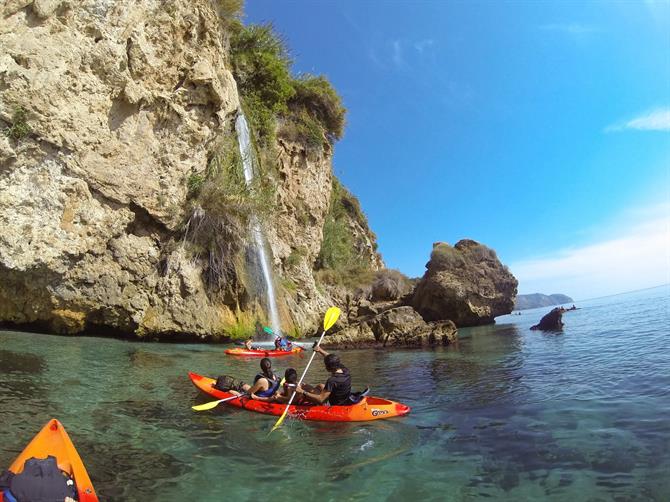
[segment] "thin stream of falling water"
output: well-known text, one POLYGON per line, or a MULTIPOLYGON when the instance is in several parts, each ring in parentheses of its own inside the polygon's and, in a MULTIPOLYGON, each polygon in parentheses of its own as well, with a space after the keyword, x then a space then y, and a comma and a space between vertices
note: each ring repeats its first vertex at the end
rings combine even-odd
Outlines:
MULTIPOLYGON (((281 330, 272 277, 267 254, 261 229, 260 223, 255 215, 252 215, 251 223, 253 239, 255 244, 257 254, 261 265, 262 275, 264 279, 267 298, 267 304, 269 311, 271 326, 275 333, 280 333, 281 330)), ((244 175, 247 186, 251 186, 254 177, 253 166, 254 157, 250 137, 249 127, 244 115, 241 111, 237 117, 235 126, 244 169, 244 175)))

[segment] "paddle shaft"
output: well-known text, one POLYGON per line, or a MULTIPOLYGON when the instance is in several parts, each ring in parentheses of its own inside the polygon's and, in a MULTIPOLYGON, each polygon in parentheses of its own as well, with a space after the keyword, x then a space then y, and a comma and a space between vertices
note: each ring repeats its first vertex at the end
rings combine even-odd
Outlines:
MULTIPOLYGON (((301 377, 298 382, 297 386, 301 385, 312 362, 316 354, 316 351, 313 351, 309 361, 301 377)), ((290 406, 297 392, 294 392, 289 400, 284 415, 288 410, 289 406, 290 406)), ((320 337, 316 347, 319 347, 322 340, 327 330, 323 329, 320 337)))
POLYGON ((245 394, 236 395, 231 397, 225 398, 221 400, 218 401, 218 403, 221 403, 233 400, 237 398, 248 396, 249 395, 245 393, 245 394))
POLYGON ((240 395, 233 396, 219 400, 206 403, 202 405, 191 406, 196 411, 206 411, 214 408, 220 404, 224 402, 231 401, 237 398, 239 398, 249 395, 245 393, 240 395))

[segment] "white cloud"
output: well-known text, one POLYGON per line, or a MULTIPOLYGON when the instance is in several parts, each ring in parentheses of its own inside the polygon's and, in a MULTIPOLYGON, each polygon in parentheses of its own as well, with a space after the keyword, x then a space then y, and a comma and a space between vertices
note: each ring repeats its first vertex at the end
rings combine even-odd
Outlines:
POLYGON ((415 49, 419 54, 423 54, 427 49, 431 48, 434 44, 434 40, 430 39, 422 39, 424 40, 417 41, 413 44, 415 49))
POLYGON ((382 69, 392 69, 406 72, 418 64, 426 64, 430 57, 434 52, 435 41, 431 39, 410 40, 395 39, 388 40, 381 46, 372 45, 368 47, 368 57, 376 66, 382 69))
POLYGON ((636 223, 605 240, 578 248, 564 249, 551 256, 530 259, 511 264, 510 268, 519 281, 519 293, 541 292, 546 293, 565 293, 577 299, 589 298, 649 287, 670 282, 670 202, 658 206, 640 209, 635 212, 639 215, 644 215, 647 219, 636 223))
POLYGON ((392 60, 394 64, 397 68, 401 68, 405 66, 405 62, 403 58, 401 40, 394 40, 392 43, 392 60))
POLYGON ((555 23, 545 24, 538 26, 539 29, 545 31, 560 32, 575 36, 590 34, 599 32, 600 28, 592 25, 588 25, 572 22, 574 23, 555 23))
POLYGON ((629 120, 610 125, 604 130, 607 132, 612 132, 621 131, 627 129, 643 130, 666 131, 670 131, 670 107, 659 108, 642 115, 629 120))

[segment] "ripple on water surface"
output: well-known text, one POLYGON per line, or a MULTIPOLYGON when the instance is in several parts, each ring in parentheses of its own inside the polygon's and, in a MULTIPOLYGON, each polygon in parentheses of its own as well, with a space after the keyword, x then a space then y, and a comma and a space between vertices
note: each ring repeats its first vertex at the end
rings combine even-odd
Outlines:
MULTIPOLYGON (((208 375, 230 374, 251 380, 259 362, 225 357, 220 346, 129 343, 110 339, 56 337, 25 333, 0 332, 0 465, 7 465, 52 415, 63 421, 83 457, 103 500, 234 500, 251 500, 272 495, 273 502, 299 499, 306 489, 324 500, 568 500, 670 500, 670 427, 670 346, 667 334, 669 287, 581 303, 582 310, 566 313, 564 332, 548 334, 528 331, 547 309, 501 318, 497 325, 460 330, 460 344, 442 350, 350 351, 340 354, 353 375, 355 387, 371 386, 373 394, 410 404, 413 412, 405 418, 367 423, 307 423, 289 419, 276 433, 268 434, 275 418, 224 406, 197 414, 189 406, 209 400, 194 389, 186 376, 189 369, 208 375)), ((272 362, 279 374, 290 364, 302 370, 308 359, 293 356, 272 362)), ((324 381, 327 375, 318 359, 307 376, 310 382, 324 381)))

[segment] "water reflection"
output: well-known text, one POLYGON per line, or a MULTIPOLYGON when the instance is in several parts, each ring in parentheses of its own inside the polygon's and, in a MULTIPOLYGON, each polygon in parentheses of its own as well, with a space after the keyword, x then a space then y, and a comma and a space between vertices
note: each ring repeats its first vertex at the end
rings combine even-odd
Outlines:
POLYGON ((23 352, 17 352, 0 348, 0 373, 18 373, 36 375, 41 374, 46 368, 46 359, 45 357, 23 352))

